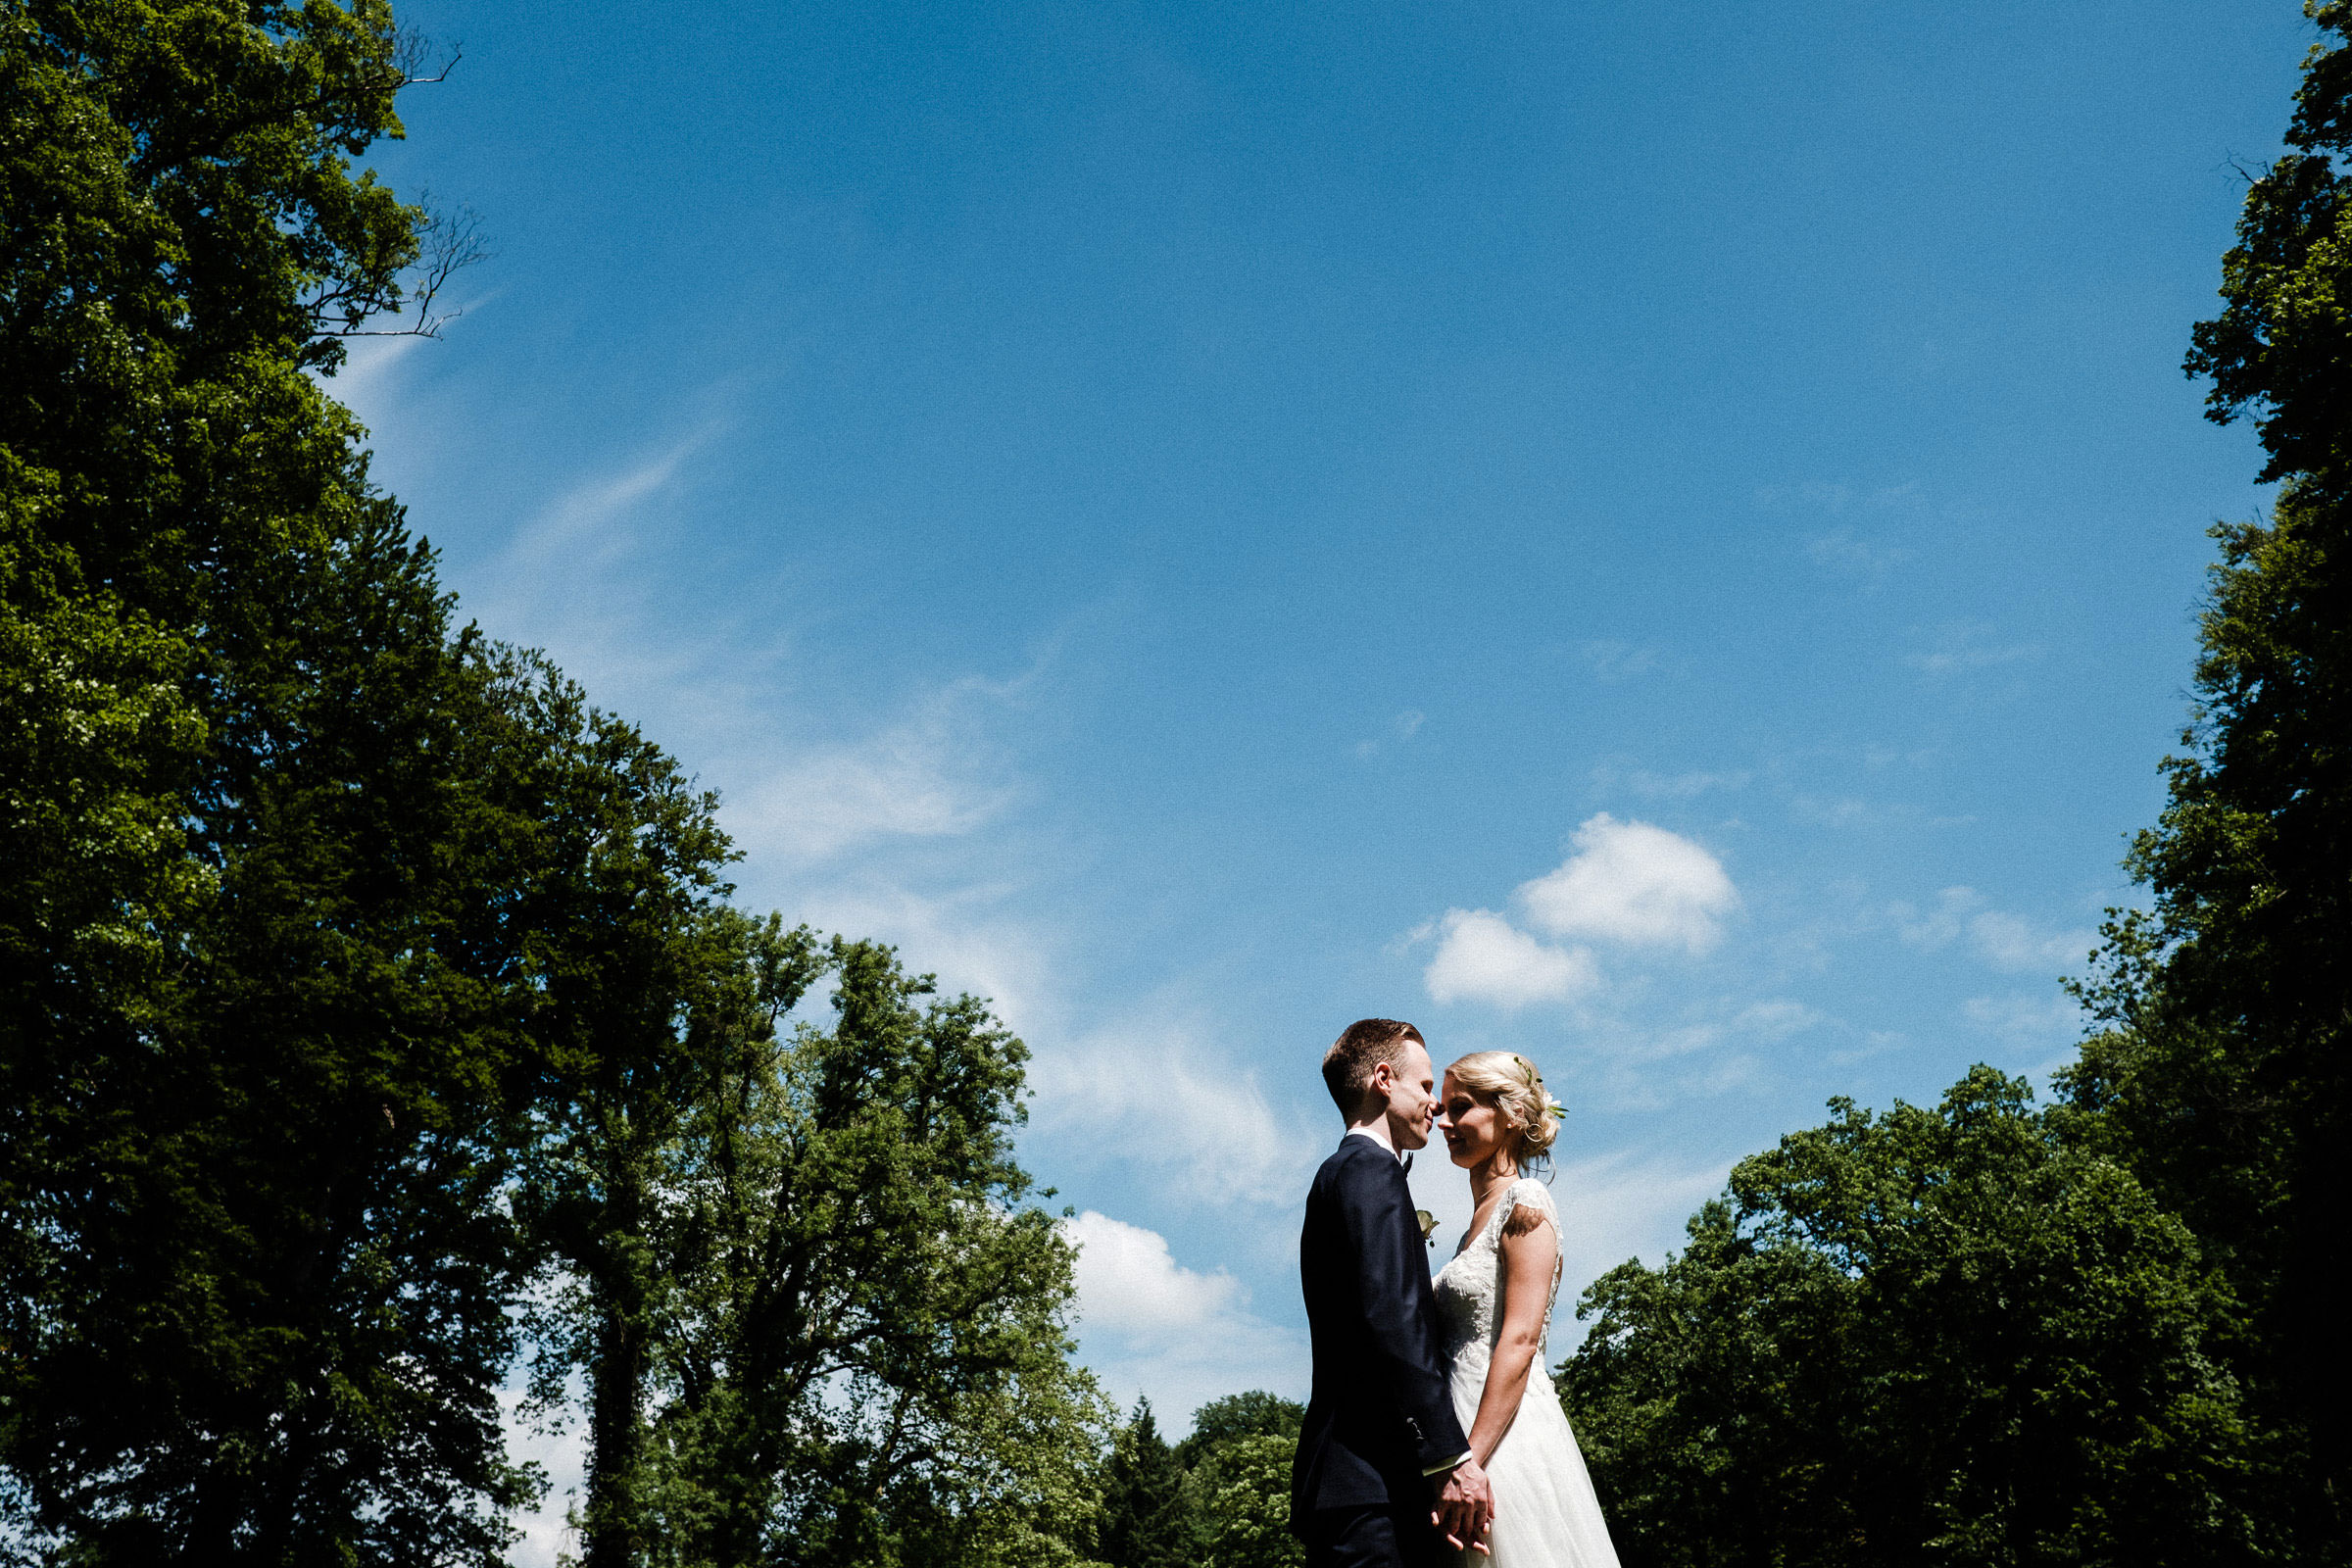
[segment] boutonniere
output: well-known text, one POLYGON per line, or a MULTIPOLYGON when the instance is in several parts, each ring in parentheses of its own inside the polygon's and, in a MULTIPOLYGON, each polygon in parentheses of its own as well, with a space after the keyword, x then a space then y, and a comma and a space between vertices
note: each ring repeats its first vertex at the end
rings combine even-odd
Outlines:
POLYGON ((1426 1246, 1434 1246, 1434 1236, 1439 1222, 1433 1212, 1425 1209, 1415 1209, 1415 1217, 1422 1237, 1426 1246))

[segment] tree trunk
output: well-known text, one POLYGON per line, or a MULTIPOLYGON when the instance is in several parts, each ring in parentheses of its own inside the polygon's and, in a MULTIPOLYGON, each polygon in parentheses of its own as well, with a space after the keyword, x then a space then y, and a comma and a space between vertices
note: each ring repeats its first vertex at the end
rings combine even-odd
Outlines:
POLYGON ((590 1367, 590 1437, 583 1524, 582 1568, 637 1568, 645 1561, 647 1544, 642 1487, 646 1440, 643 1412, 649 1353, 648 1304, 643 1252, 646 1199, 642 1169, 633 1160, 613 1173, 595 1284, 602 1307, 590 1367))

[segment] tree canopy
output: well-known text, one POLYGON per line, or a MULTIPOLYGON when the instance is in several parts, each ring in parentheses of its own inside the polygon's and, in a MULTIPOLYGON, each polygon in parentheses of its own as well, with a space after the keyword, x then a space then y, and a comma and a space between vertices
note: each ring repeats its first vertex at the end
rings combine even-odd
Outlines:
POLYGON ((2111 918, 2101 967, 2083 993, 2108 1027, 2088 1042, 2066 1083, 2077 1104, 2096 1114, 2108 1148, 2184 1218, 2227 1272, 2248 1317, 2230 1353, 2281 1455, 2278 1507, 2312 1543, 2346 1539, 2345 1489, 2352 1484, 2352 1352, 2343 1340, 2334 1255, 2352 1174, 2352 332, 2343 311, 2352 289, 2352 5, 2314 2, 2305 8, 2322 35, 2308 55, 2281 157, 2251 178, 2234 245, 2224 260, 2222 314, 2196 327, 2186 368, 2210 380, 2209 416, 2253 421, 2278 491, 2265 520, 2224 523, 2201 622, 2191 721, 2165 766, 2170 799, 2158 822, 2135 840, 2129 864, 2153 895, 2153 908, 2111 918))
POLYGON ((736 911, 713 802, 660 749, 535 656, 496 647, 456 619, 430 552, 369 479, 361 427, 329 395, 345 337, 427 297, 465 243, 353 163, 388 135, 414 50, 382 3, 0 2, 0 1445, 7 1551, 71 1563, 495 1563, 538 1479, 508 1461, 500 1390, 529 1337, 548 1367, 586 1370, 592 1482, 579 1507, 592 1562, 1052 1561, 1094 1526, 1088 1474, 1106 1424, 1068 1356, 1069 1255, 1011 1156, 1026 1053, 972 998, 938 1001, 889 954, 736 911), (838 1020, 828 1031, 781 1021, 829 973, 838 1020))
POLYGON ((1628 1262, 1594 1282, 1579 1310, 1594 1327, 1567 1368, 1563 1395, 1629 1564, 2199 1562, 2247 1561, 2275 1543, 2241 1480, 2248 1443, 2234 1386, 2212 1352, 2231 1303, 2188 1231, 2119 1165, 2069 1143, 2066 1117, 2033 1109, 2025 1084, 1980 1067, 1932 1109, 1899 1104, 1882 1116, 1834 1102, 1835 1118, 1735 1167, 1727 1194, 1690 1220, 1688 1250, 1658 1270, 1628 1262))

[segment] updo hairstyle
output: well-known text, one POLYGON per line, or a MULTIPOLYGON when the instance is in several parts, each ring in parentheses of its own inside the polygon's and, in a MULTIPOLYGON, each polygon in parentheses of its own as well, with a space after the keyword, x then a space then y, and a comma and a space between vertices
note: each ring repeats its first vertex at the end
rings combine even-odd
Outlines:
POLYGON ((1519 1135, 1510 1151, 1522 1170, 1549 1158, 1548 1152, 1559 1127, 1553 1103, 1533 1061, 1514 1053, 1494 1051, 1470 1054, 1452 1063, 1446 1070, 1463 1087, 1485 1102, 1494 1105, 1519 1135))

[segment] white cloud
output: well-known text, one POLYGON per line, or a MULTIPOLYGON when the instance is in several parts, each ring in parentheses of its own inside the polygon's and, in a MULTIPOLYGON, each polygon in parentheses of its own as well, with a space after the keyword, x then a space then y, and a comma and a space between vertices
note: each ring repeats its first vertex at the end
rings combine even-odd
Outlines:
POLYGON ((1178 1264, 1164 1237, 1089 1209, 1063 1224, 1063 1236, 1079 1248, 1076 1269, 1083 1358, 1122 1407, 1140 1395, 1152 1397, 1165 1434, 1184 1432, 1195 1409, 1212 1398, 1254 1388, 1303 1397, 1307 1358, 1300 1335, 1268 1323, 1248 1310, 1248 1298, 1238 1281, 1222 1271, 1202 1274, 1178 1264))
POLYGON ((1738 906, 1738 892, 1719 861, 1701 846, 1669 831, 1640 821, 1619 821, 1604 811, 1587 820, 1574 834, 1575 854, 1557 869, 1521 887, 1516 896, 1536 925, 1554 936, 1604 939, 1635 946, 1681 947, 1694 955, 1708 951, 1721 937, 1721 920, 1738 906))
MULTIPOLYGON (((565 1515, 579 1500, 587 1454, 585 1423, 575 1415, 551 1428, 523 1412, 523 1390, 516 1382, 501 1392, 508 1452, 513 1463, 538 1463, 549 1480, 549 1490, 536 1509, 518 1514, 514 1521, 523 1533, 510 1552, 514 1568, 556 1568, 568 1552, 576 1554, 580 1542, 565 1515)), ((567 1382, 574 1412, 584 1386, 576 1373, 567 1382)))
POLYGON ((1063 1238, 1079 1250, 1075 1269, 1082 1326, 1130 1336, 1165 1339, 1201 1332, 1212 1319, 1232 1309, 1242 1295, 1239 1282, 1221 1270, 1206 1275, 1177 1265, 1163 1236, 1089 1209, 1061 1223, 1063 1238))
POLYGON ((1448 910, 1437 927, 1442 934, 1439 949, 1424 974, 1428 994, 1441 1004, 1468 999, 1513 1009, 1541 1002, 1564 1002, 1593 990, 1600 982, 1596 964, 1586 950, 1552 948, 1524 933, 1491 910, 1448 910))

